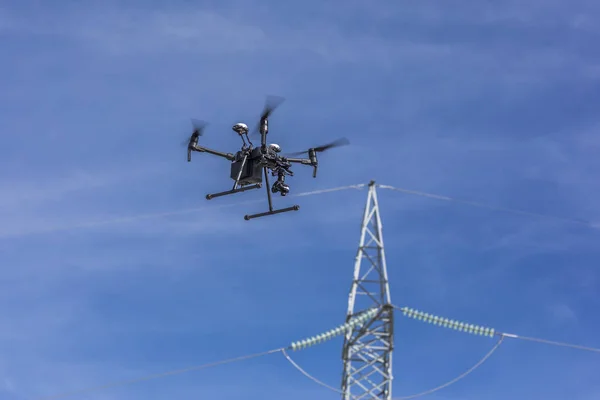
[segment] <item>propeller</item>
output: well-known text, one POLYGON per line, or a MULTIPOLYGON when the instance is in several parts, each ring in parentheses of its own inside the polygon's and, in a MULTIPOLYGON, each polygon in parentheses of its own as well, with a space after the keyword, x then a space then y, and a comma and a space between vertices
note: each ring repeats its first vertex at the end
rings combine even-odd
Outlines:
POLYGON ((299 152, 289 153, 289 155, 294 156, 296 156, 306 154, 310 154, 311 151, 318 152, 323 152, 329 149, 336 147, 344 146, 349 144, 349 140, 346 138, 341 138, 325 145, 320 146, 308 149, 308 150, 299 152))
POLYGON ((288 155, 295 156, 307 154, 310 161, 310 163, 313 167, 313 178, 316 178, 318 165, 318 162, 316 153, 325 151, 332 148, 341 146, 349 144, 349 140, 346 138, 340 138, 328 144, 308 149, 309 150, 299 152, 291 153, 288 155))
POLYGON ((194 129, 190 137, 188 137, 181 142, 182 147, 183 146, 189 146, 191 141, 190 142, 191 137, 197 138, 197 137, 202 136, 203 136, 204 132, 205 129, 208 124, 208 123, 202 120, 192 119, 191 120, 193 129, 194 129))
POLYGON ((284 102, 284 98, 280 96, 268 95, 265 102, 265 107, 262 114, 261 115, 261 119, 266 118, 268 118, 271 114, 280 104, 284 102))
POLYGON ((259 124, 255 128, 252 133, 252 135, 256 135, 259 131, 263 121, 266 120, 285 99, 280 96, 268 95, 265 102, 265 106, 261 115, 259 124))
POLYGON ((191 154, 193 146, 197 144, 199 136, 203 136, 204 130, 208 124, 204 121, 195 119, 191 119, 192 125, 194 129, 190 137, 183 142, 182 145, 187 145, 188 150, 187 157, 189 163, 191 160, 191 154))

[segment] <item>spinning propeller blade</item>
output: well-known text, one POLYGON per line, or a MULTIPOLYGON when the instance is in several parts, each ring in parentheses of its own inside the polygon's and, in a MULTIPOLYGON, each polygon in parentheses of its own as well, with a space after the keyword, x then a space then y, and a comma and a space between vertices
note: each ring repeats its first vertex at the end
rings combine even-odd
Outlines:
MULTIPOLYGON (((280 96, 268 95, 265 102, 265 106, 261 115, 260 120, 264 119, 269 117, 273 112, 285 99, 280 96)), ((252 135, 258 134, 260 127, 260 123, 252 130, 252 135)))
POLYGON ((198 142, 198 138, 203 135, 204 130, 207 125, 208 124, 204 121, 193 119, 191 120, 194 130, 191 135, 187 141, 187 159, 189 163, 191 160, 191 153, 195 146, 198 142))
POLYGON ((194 130, 190 136, 181 142, 182 147, 183 146, 188 146, 195 140, 200 136, 203 136, 204 132, 205 129, 208 124, 208 123, 202 120, 192 119, 191 120, 192 126, 194 130))
POLYGON ((268 118, 275 109, 285 100, 283 97, 279 96, 270 95, 266 97, 265 107, 262 114, 261 115, 261 119, 264 118, 268 118))
POLYGON ((196 119, 192 118, 191 121, 192 125, 194 129, 199 131, 200 133, 200 137, 202 134, 202 132, 208 124, 206 121, 196 119))
POLYGON ((349 144, 349 140, 346 138, 340 138, 328 144, 312 148, 308 150, 299 152, 291 153, 288 154, 291 156, 296 156, 300 155, 307 154, 312 150, 316 152, 322 152, 327 150, 331 148, 343 146, 349 144))

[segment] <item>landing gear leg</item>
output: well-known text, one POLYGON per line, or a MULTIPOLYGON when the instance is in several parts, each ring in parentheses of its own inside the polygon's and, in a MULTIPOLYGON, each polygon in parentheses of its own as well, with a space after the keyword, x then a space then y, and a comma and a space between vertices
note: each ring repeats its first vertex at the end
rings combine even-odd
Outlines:
MULTIPOLYGON (((265 179, 265 185, 267 192, 268 199, 269 211, 250 215, 245 215, 243 219, 248 220, 270 215, 273 215, 286 212, 299 210, 299 205, 295 205, 290 207, 274 210, 272 204, 271 192, 269 190, 269 186, 268 171, 266 167, 263 168, 265 179)), ((284 177, 280 171, 277 182, 276 180, 271 190, 274 193, 276 193, 275 187, 280 181, 284 182, 284 177)), ((281 196, 285 196, 289 191, 289 187, 284 184, 287 189, 287 191, 281 196)))

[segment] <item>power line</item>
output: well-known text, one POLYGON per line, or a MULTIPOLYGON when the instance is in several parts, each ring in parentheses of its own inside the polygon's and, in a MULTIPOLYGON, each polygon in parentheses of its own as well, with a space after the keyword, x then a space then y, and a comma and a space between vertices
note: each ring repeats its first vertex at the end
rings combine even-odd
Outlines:
POLYGON ((492 328, 487 328, 481 326, 441 317, 410 308, 393 305, 394 308, 402 312, 404 316, 442 327, 460 331, 467 333, 486 336, 490 337, 497 336, 541 343, 555 346, 564 347, 591 352, 600 353, 600 348, 589 347, 563 342, 552 341, 544 339, 517 335, 515 334, 499 332, 492 328))
POLYGON ((562 342, 552 341, 544 339, 523 336, 507 333, 499 333, 499 335, 510 338, 541 343, 556 346, 569 348, 591 352, 600 353, 600 348, 596 348, 568 343, 562 342))
MULTIPOLYGON (((521 336, 513 334, 498 332, 493 329, 436 316, 416 310, 405 307, 391 306, 402 312, 404 316, 440 326, 468 333, 491 337, 497 336, 498 340, 492 349, 480 360, 473 366, 457 377, 441 385, 429 390, 409 396, 398 397, 394 397, 393 400, 409 400, 431 394, 447 387, 461 380, 478 368, 491 357, 504 341, 505 338, 519 339, 524 340, 587 351, 591 352, 600 353, 600 348, 596 348, 561 342, 552 341, 538 338, 521 336)), ((281 352, 291 365, 307 378, 321 386, 340 394, 344 394, 344 392, 323 382, 309 373, 294 361, 283 348, 281 352)))
MULTIPOLYGON (((473 366, 457 377, 441 385, 423 392, 408 396, 400 397, 395 397, 391 400, 407 400, 416 398, 431 394, 447 387, 461 380, 470 374, 479 367, 492 356, 503 342, 505 336, 501 336, 497 342, 489 352, 473 366)), ((281 352, 291 365, 306 377, 319 385, 336 392, 340 394, 344 394, 344 392, 321 381, 309 373, 300 366, 289 356, 285 350, 281 352)))
MULTIPOLYGON (((40 397, 35 400, 56 400, 80 394, 86 394, 112 388, 189 372, 196 371, 261 357, 276 353, 281 352, 295 368, 307 377, 322 386, 342 394, 342 392, 320 381, 308 373, 290 358, 286 350, 296 351, 317 345, 348 332, 356 327, 360 327, 367 323, 379 311, 377 307, 356 315, 344 324, 321 334, 303 340, 292 342, 289 346, 258 353, 250 354, 194 366, 182 369, 178 369, 160 373, 148 375, 134 379, 119 381, 45 397, 40 397)), ((550 341, 543 339, 520 336, 513 334, 494 332, 493 335, 500 336, 496 345, 476 364, 458 377, 431 390, 407 397, 395 398, 393 400, 406 400, 426 395, 442 389, 464 378, 485 362, 498 348, 505 338, 512 338, 538 342, 565 347, 600 353, 600 349, 559 342, 550 341)), ((393 305, 392 307, 401 311, 407 316, 427 322, 433 322, 441 318, 415 310, 393 305)), ((450 321, 454 323, 446 327, 473 333, 484 332, 473 328, 469 330, 468 326, 473 327, 473 325, 461 323, 456 321, 450 321)))
MULTIPOLYGON (((184 373, 247 360, 264 356, 279 352, 284 352, 286 348, 279 348, 273 350, 226 359, 214 362, 190 367, 183 369, 178 369, 156 374, 149 375, 134 379, 128 380, 118 381, 101 385, 64 393, 52 396, 39 398, 36 400, 55 400, 79 394, 94 392, 110 388, 132 384, 144 381, 151 380, 184 373)), ((378 309, 375 308, 358 315, 353 318, 344 324, 319 335, 318 335, 291 343, 287 348, 294 351, 299 350, 319 344, 334 337, 345 333, 356 326, 362 326, 371 317, 377 313, 378 309)))
POLYGON ((41 397, 36 400, 57 400, 75 395, 94 392, 110 388, 127 385, 144 381, 156 379, 168 376, 181 374, 187 372, 200 370, 222 365, 243 361, 268 355, 282 351, 284 349, 280 348, 264 352, 246 355, 205 364, 190 367, 183 369, 174 370, 156 374, 149 375, 131 380, 118 381, 98 386, 91 387, 75 391, 68 392, 48 397, 41 397))
MULTIPOLYGON (((5 235, 5 237, 10 236, 24 236, 32 234, 39 234, 60 232, 80 229, 93 228, 105 225, 115 224, 181 215, 197 212, 207 211, 259 203, 264 201, 264 199, 249 200, 226 204, 222 204, 189 208, 179 210, 159 212, 129 216, 119 217, 62 226, 56 226, 43 229, 38 229, 20 234, 16 235, 5 235)), ((562 217, 490 205, 483 203, 459 199, 441 195, 402 188, 389 185, 383 185, 377 184, 379 188, 401 192, 407 194, 461 204, 498 211, 549 219, 578 224, 597 229, 598 225, 586 220, 562 217)), ((301 197, 317 195, 351 189, 364 189, 368 184, 356 184, 287 195, 290 197, 301 197)))
POLYGON ((377 185, 381 188, 401 192, 407 194, 430 198, 444 201, 457 203, 476 207, 489 209, 494 211, 498 211, 541 218, 549 219, 583 225, 596 229, 598 229, 599 225, 587 220, 573 218, 556 216, 552 215, 533 212, 509 208, 497 206, 493 206, 483 203, 459 199, 446 196, 396 187, 388 185, 377 185))
POLYGON ((303 375, 312 381, 330 390, 338 393, 343 395, 343 391, 340 390, 323 382, 316 378, 312 375, 307 372, 294 361, 285 350, 282 350, 282 353, 288 362, 297 370, 303 375))
POLYGON ((504 337, 500 337, 499 339, 492 349, 480 360, 473 366, 463 373, 457 377, 435 388, 413 395, 398 398, 394 398, 394 400, 406 400, 415 398, 420 397, 431 394, 447 387, 461 380, 470 374, 479 367, 492 356, 502 343, 503 343, 504 337))
MULTIPOLYGON (((423 396, 440 390, 462 379, 484 363, 497 349, 505 338, 512 338, 600 353, 600 349, 505 333, 501 333, 485 328, 437 317, 410 309, 393 307, 402 311, 405 315, 450 328, 486 336, 500 336, 497 344, 474 366, 458 377, 436 388, 415 395, 393 399, 398 400, 405 400, 423 396)), ((281 352, 296 369, 315 382, 332 390, 333 388, 319 381, 310 375, 294 362, 287 353, 285 347, 265 352, 247 355, 172 371, 147 376, 135 379, 116 382, 48 397, 39 398, 38 400, 55 400, 78 394, 88 393, 114 387, 121 386, 183 373, 265 356, 274 353, 281 352)), ((263 198, 227 204, 199 207, 173 211, 147 214, 125 217, 74 225, 52 228, 42 232, 53 232, 147 219, 164 217, 195 212, 262 202, 263 198)), ((385 185, 376 185, 382 188, 420 196, 512 213, 547 218, 596 227, 588 221, 559 217, 500 207, 491 206, 481 203, 461 200, 429 193, 421 192, 385 185)), ((355 327, 360 328, 376 309, 372 310, 348 322, 342 326, 317 336, 294 343, 286 349, 297 350, 320 343, 344 332, 347 333, 355 327)), ((351 189, 363 189, 367 184, 358 184, 305 192, 290 195, 289 197, 309 196, 351 189)), ((333 389, 339 393, 344 393, 337 389, 333 389)))
MULTIPOLYGON (((149 219, 161 218, 194 213, 198 212, 214 210, 264 202, 264 199, 254 199, 252 200, 239 201, 234 203, 209 205, 198 207, 169 211, 158 212, 113 218, 96 221, 84 222, 84 223, 50 227, 42 229, 40 229, 13 236, 24 236, 34 234, 54 233, 79 229, 92 228, 107 225, 139 221, 149 219)), ((289 195, 286 197, 305 197, 352 189, 363 189, 367 184, 357 184, 303 192, 289 195)), ((0 232, 0 239, 4 236, 0 232)), ((9 237, 14 235, 5 235, 9 237)))

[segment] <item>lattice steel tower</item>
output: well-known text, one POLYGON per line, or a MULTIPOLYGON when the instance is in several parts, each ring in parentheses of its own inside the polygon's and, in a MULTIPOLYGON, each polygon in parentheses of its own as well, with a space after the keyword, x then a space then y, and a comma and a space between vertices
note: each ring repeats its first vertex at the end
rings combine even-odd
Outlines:
POLYGON ((342 384, 342 400, 392 400, 392 390, 393 317, 383 241, 381 217, 379 211, 375 181, 370 181, 367 202, 364 212, 359 246, 355 261, 354 276, 348 300, 347 321, 354 316, 368 309, 376 307, 381 310, 361 327, 356 327, 345 336, 342 356, 344 366, 342 384))

